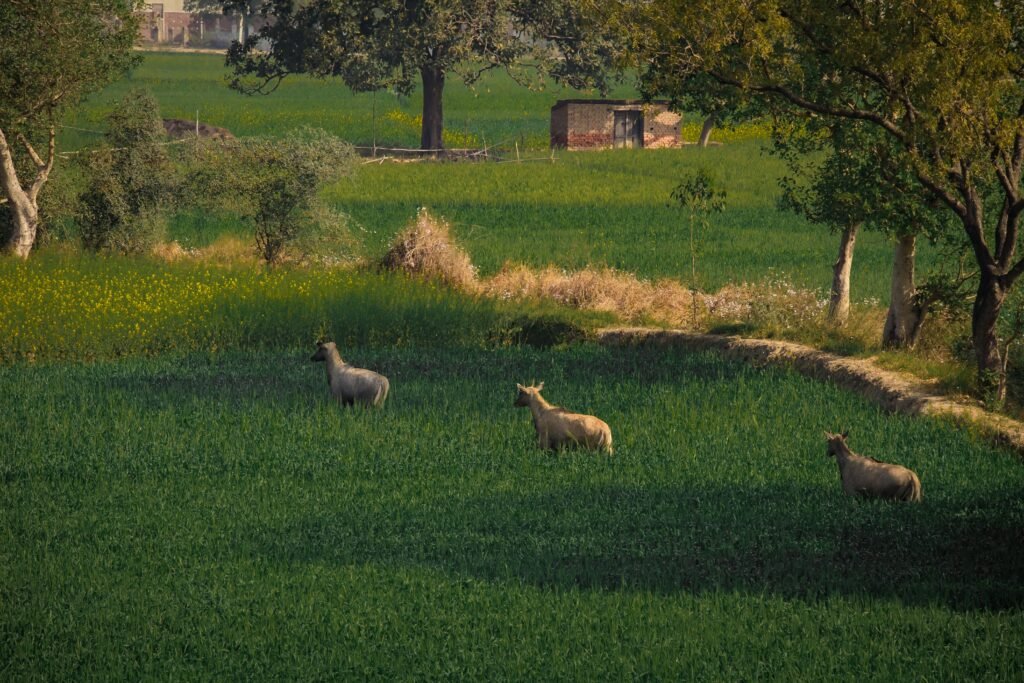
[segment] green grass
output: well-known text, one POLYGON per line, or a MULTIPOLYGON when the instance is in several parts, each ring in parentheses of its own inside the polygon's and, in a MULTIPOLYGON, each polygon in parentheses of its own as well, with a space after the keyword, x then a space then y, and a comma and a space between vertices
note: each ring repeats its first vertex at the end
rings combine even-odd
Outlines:
MULTIPOLYGON (((375 114, 377 144, 418 148, 420 139, 419 124, 413 120, 422 113, 422 96, 418 89, 409 98, 387 93, 353 93, 339 80, 289 76, 272 95, 245 96, 229 89, 226 84, 229 73, 222 56, 201 54, 144 53, 143 64, 129 76, 91 98, 69 125, 76 127, 103 131, 106 113, 131 88, 147 88, 159 99, 163 116, 194 120, 197 113, 202 121, 227 128, 237 135, 281 135, 299 125, 317 126, 360 145, 373 143, 375 114)), ((549 141, 549 109, 560 99, 595 96, 547 83, 543 90, 531 90, 517 84, 502 71, 486 73, 473 88, 467 88, 456 76, 448 79, 444 96, 445 125, 451 137, 447 142, 449 147, 469 147, 498 144, 546 148, 549 141)), ((90 143, 90 134, 68 128, 65 139, 72 147, 90 143)), ((636 97, 636 92, 622 85, 610 94, 614 97, 636 97)))
MULTIPOLYGON (((711 233, 700 257, 700 286, 712 290, 731 282, 759 282, 768 277, 785 277, 801 288, 826 289, 839 238, 775 207, 782 164, 762 153, 762 143, 729 133, 730 142, 720 148, 559 153, 555 163, 434 163, 369 165, 326 191, 327 200, 354 217, 353 231, 364 257, 378 258, 389 240, 424 205, 453 222, 457 236, 485 275, 495 272, 507 261, 572 268, 608 266, 650 277, 673 277, 688 281, 689 253, 681 211, 670 204, 669 193, 687 171, 709 166, 728 195, 726 212, 713 218, 711 233)), ((148 87, 158 98, 166 116, 194 117, 196 108, 204 120, 229 127, 240 135, 279 135, 299 125, 316 125, 358 143, 372 138, 372 96, 352 93, 338 83, 299 77, 286 80, 279 91, 265 97, 244 97, 224 86, 225 71, 220 56, 149 53, 130 79, 117 83, 87 103, 73 122, 82 127, 101 128, 106 111, 131 87, 148 87)), ((494 71, 472 91, 453 79, 446 90, 445 109, 448 129, 492 142, 516 139, 545 151, 530 151, 527 156, 545 156, 550 107, 557 99, 581 94, 553 89, 533 93, 494 71)), ((877 234, 867 233, 859 237, 852 281, 854 301, 888 300, 891 246, 877 234)), ((379 139, 407 146, 418 144, 418 128, 408 121, 420 111, 418 95, 399 101, 390 96, 377 95, 379 139)), ((203 246, 221 235, 245 232, 235 221, 185 210, 171 224, 169 237, 189 246, 203 246)), ((934 258, 926 244, 919 247, 919 270, 926 272, 934 258)), ((88 144, 91 135, 68 130, 67 145, 88 144)), ((614 96, 635 96, 624 86, 614 96)))
POLYGON ((340 268, 266 269, 249 266, 223 267, 192 261, 170 264, 151 260, 41 252, 27 261, 0 258, 0 362, 29 359, 92 359, 141 354, 273 347, 310 348, 317 339, 330 338, 343 345, 408 346, 484 346, 528 340, 547 345, 580 336, 587 329, 612 320, 608 315, 572 311, 541 302, 513 304, 461 293, 435 283, 399 276, 340 268))
POLYGON ((755 369, 706 355, 582 346, 560 351, 345 348, 352 361, 389 374, 393 391, 383 412, 343 411, 327 401, 322 366, 308 363, 308 352, 271 351, 0 368, 0 444, 0 679, 261 678, 620 680, 628 678, 739 680, 1019 680, 1024 671, 1023 470, 1016 456, 985 446, 941 422, 886 415, 856 397, 786 372, 755 369), (512 407, 514 381, 545 380, 549 400, 606 418, 616 435, 615 457, 537 452, 528 415, 512 407), (923 479, 922 505, 871 503, 844 497, 820 432, 850 427, 855 449, 913 467, 923 479))
MULTIPOLYGON (((751 141, 704 149, 559 153, 557 163, 505 164, 404 164, 364 166, 354 178, 342 181, 326 192, 328 199, 351 214, 359 226, 368 253, 381 254, 394 233, 415 216, 417 206, 425 206, 451 221, 457 238, 484 274, 494 273, 507 261, 576 269, 591 265, 605 265, 651 278, 671 277, 689 281, 690 254, 684 212, 670 203, 669 194, 685 173, 700 167, 709 167, 728 194, 726 211, 711 218, 711 229, 698 254, 698 274, 702 288, 714 290, 728 283, 754 282, 783 277, 803 288, 824 289, 829 285, 839 239, 825 229, 776 208, 777 182, 783 164, 762 154, 761 143, 751 141)), ((866 232, 858 238, 852 278, 853 300, 888 299, 892 246, 877 233, 866 232)), ((934 256, 926 243, 919 250, 919 269, 927 270, 934 256)))

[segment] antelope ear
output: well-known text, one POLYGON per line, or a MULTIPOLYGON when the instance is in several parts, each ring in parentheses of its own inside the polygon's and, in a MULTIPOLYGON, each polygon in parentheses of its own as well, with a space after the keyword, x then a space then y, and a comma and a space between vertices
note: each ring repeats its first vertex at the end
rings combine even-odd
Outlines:
POLYGON ((536 387, 538 391, 543 390, 544 386, 544 382, 542 380, 536 387))
POLYGON ((521 391, 522 391, 526 388, 524 386, 518 383, 516 383, 517 389, 521 391))
POLYGON ((833 434, 826 430, 822 432, 827 440, 831 440, 834 436, 833 434))

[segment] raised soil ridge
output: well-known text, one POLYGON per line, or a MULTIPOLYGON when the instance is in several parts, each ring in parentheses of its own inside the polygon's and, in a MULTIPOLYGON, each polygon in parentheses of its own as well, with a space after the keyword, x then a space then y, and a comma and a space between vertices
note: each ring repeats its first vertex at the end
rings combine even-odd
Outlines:
POLYGON ((791 368, 804 375, 819 380, 832 382, 837 386, 857 393, 888 411, 909 415, 923 415, 950 419, 1024 455, 1024 423, 986 410, 978 402, 941 393, 935 384, 908 374, 879 368, 871 359, 847 358, 791 342, 648 328, 634 327, 620 327, 598 330, 598 342, 611 346, 650 345, 714 351, 726 357, 761 366, 774 366, 791 368))

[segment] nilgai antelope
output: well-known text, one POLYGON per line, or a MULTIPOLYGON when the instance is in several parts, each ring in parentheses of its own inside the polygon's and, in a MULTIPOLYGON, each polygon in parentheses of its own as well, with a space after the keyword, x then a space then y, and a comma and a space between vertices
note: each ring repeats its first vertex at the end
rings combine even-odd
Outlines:
POLYGON ((921 484, 917 475, 912 471, 900 465, 886 463, 854 453, 847 444, 848 433, 836 434, 824 432, 828 443, 827 454, 835 457, 839 468, 843 490, 846 494, 902 501, 920 502, 922 498, 921 484))
POLYGON ((540 394, 544 385, 542 381, 538 386, 525 387, 517 383, 518 393, 514 406, 530 408, 540 448, 553 450, 564 446, 577 445, 593 450, 603 450, 609 454, 613 453, 611 430, 607 424, 594 416, 572 413, 560 407, 549 404, 540 394))
POLYGON ((334 342, 318 342, 318 349, 310 360, 326 362, 327 379, 332 396, 343 406, 358 404, 375 407, 382 407, 389 391, 389 382, 386 377, 370 370, 358 368, 344 363, 334 342))

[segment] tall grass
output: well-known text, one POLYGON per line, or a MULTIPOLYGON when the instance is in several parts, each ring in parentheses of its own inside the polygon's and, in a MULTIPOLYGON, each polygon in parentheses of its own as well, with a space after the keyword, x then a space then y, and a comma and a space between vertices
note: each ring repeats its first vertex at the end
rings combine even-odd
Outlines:
POLYGON ((664 350, 609 350, 585 346, 557 351, 350 348, 350 359, 388 374, 393 392, 384 411, 343 411, 328 400, 322 367, 308 362, 308 351, 233 352, 78 365, 0 367, 0 444, 0 679, 289 678, 536 680, 752 680, 1019 680, 1024 670, 1024 584, 1021 580, 1024 472, 1018 459, 939 422, 886 415, 852 395, 791 374, 664 350), (549 400, 604 417, 616 434, 614 458, 572 452, 555 456, 537 451, 529 415, 512 407, 515 381, 545 380, 549 400), (921 506, 872 503, 844 497, 820 432, 848 427, 856 450, 909 465, 921 475, 925 498, 921 506))
POLYGON ((523 316, 561 320, 570 326, 609 318, 536 306, 517 307, 453 291, 434 282, 346 269, 263 269, 248 267, 223 267, 191 262, 169 264, 143 259, 106 258, 43 253, 25 262, 9 259, 0 260, 0 361, 27 359, 91 359, 124 355, 248 348, 310 347, 317 339, 330 338, 347 347, 355 344, 394 347, 413 345, 480 346, 514 338, 523 316))

